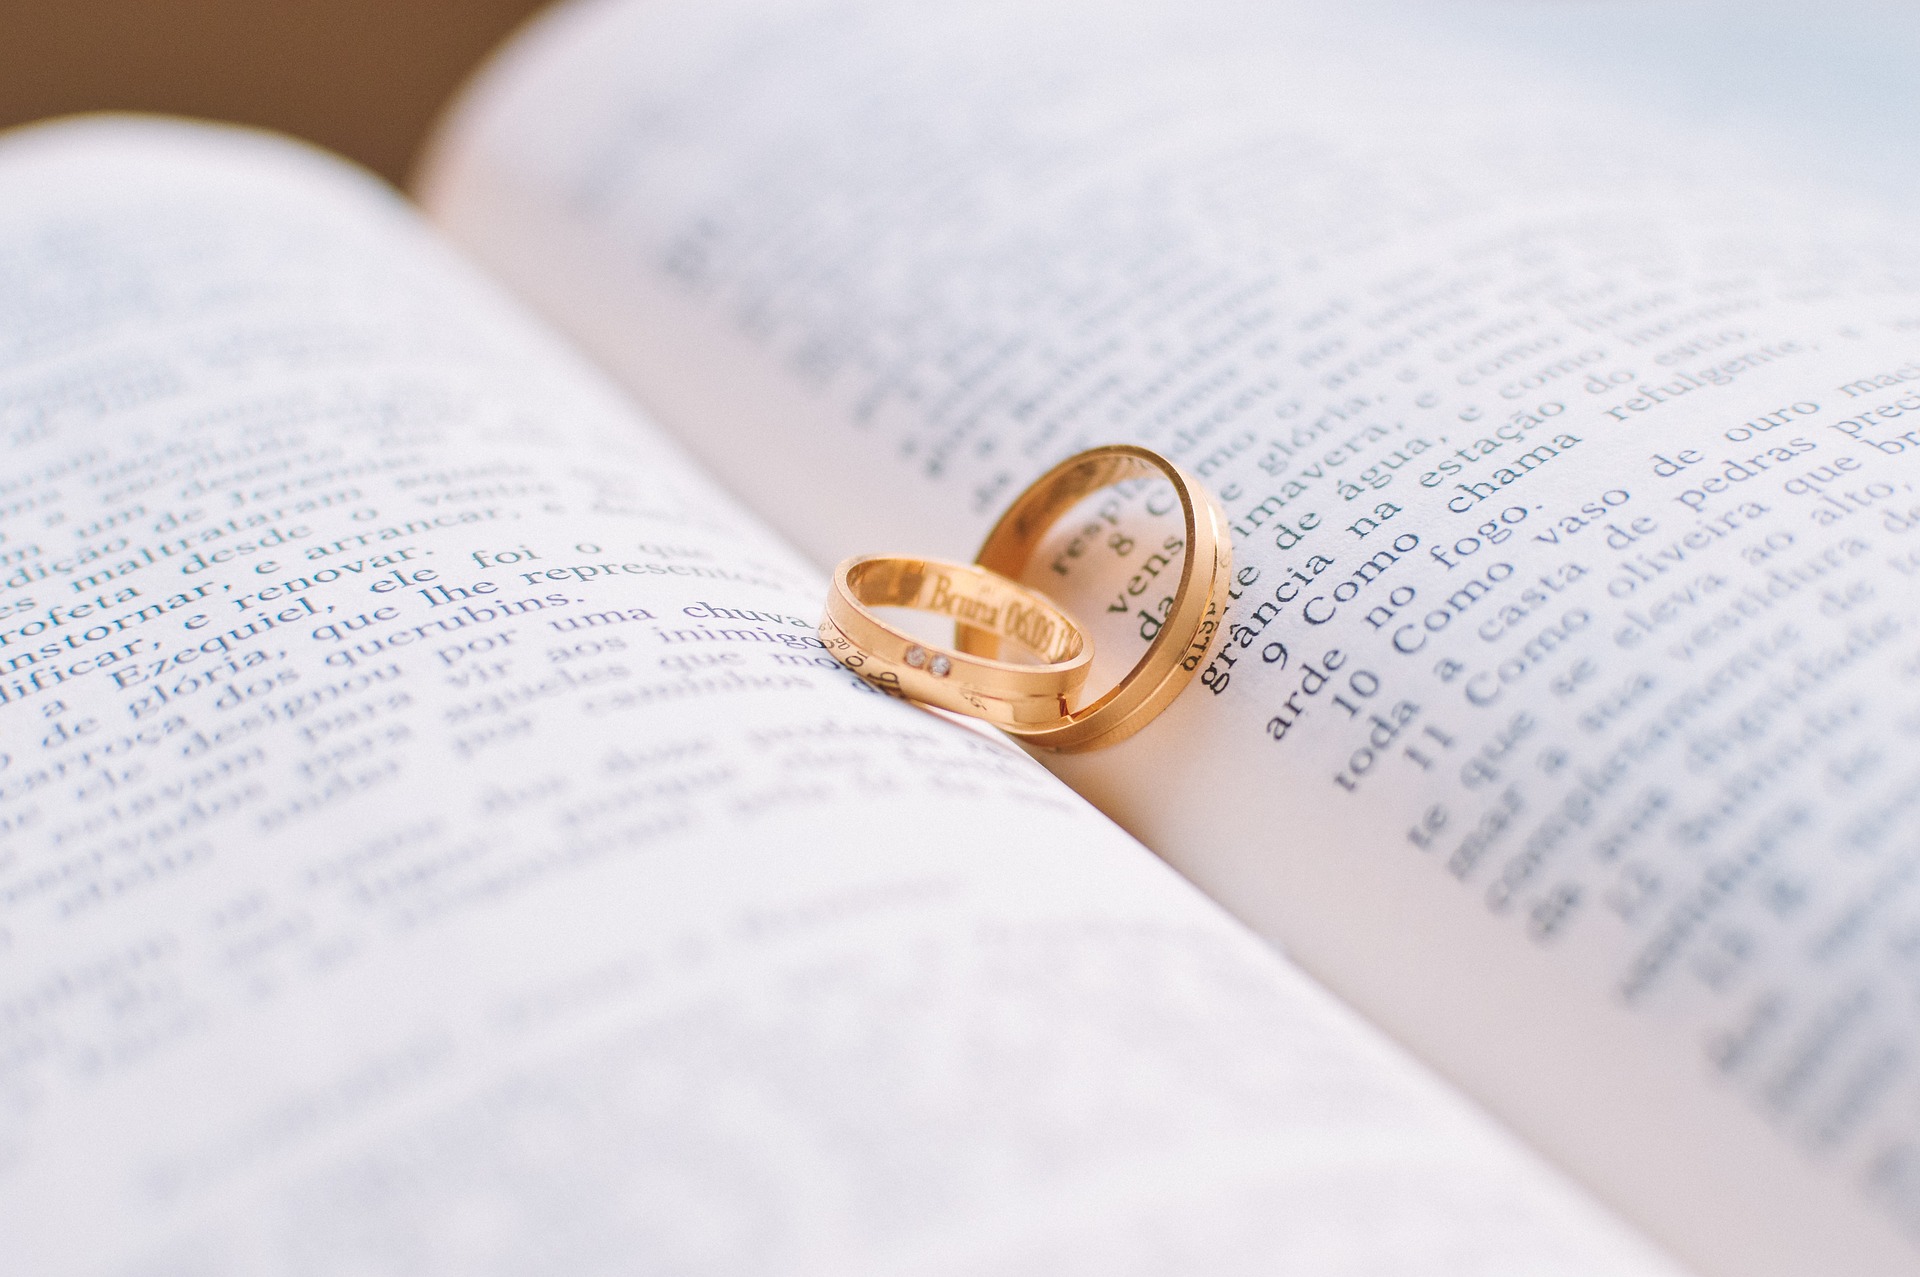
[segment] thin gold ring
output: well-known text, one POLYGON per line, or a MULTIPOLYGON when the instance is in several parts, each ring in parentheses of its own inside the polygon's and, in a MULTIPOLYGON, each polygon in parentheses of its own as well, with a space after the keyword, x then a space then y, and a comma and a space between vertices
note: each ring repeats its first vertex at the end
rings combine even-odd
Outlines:
POLYGON ((981 718, 1005 729, 1059 722, 1066 716, 1071 699, 1084 686, 1092 661, 1092 642, 1075 621, 1041 593, 979 566, 897 556, 858 556, 842 562, 835 571, 819 633, 831 654, 872 686, 893 695, 981 718), (996 653, 985 657, 940 649, 892 627, 867 609, 877 606, 896 606, 948 615, 974 632, 993 635, 996 653), (1009 639, 1038 657, 1042 664, 1019 664, 996 659, 1000 639, 1009 639))
MULTIPOLYGON (((1180 579, 1162 627, 1134 667, 1110 691, 1053 723, 1004 727, 1029 745, 1062 752, 1082 752, 1119 743, 1145 727, 1184 689, 1203 660, 1221 622, 1232 563, 1231 540, 1225 515, 1210 492, 1194 477, 1158 453, 1134 445, 1109 445, 1074 455, 1047 472, 1016 499, 991 530, 976 556, 976 563, 1008 578, 1018 578, 1054 522, 1092 492, 1135 478, 1158 477, 1170 480, 1181 504, 1185 554, 1180 579)), ((956 627, 956 645, 961 653, 990 658, 998 654, 999 638, 989 630, 961 622, 956 627)))

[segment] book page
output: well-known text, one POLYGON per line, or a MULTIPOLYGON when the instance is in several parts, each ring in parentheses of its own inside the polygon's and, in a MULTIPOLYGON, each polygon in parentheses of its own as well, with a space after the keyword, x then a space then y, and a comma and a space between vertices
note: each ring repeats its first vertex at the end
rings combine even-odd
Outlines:
MULTIPOLYGON (((1448 37, 1439 18, 1264 5, 868 5, 592 5, 569 8, 511 50, 455 117, 423 187, 439 220, 602 357, 710 466, 822 566, 852 552, 968 553, 1022 484, 1074 449, 1119 440, 1156 446, 1212 483, 1232 520, 1238 569, 1226 634, 1165 718, 1117 749, 1049 764, 1081 792, 1702 1271, 1736 1276, 1911 1272, 1920 1261, 1920 849, 1914 841, 1920 422, 1920 270, 1913 222, 1850 188, 1810 183, 1768 143, 1637 114, 1625 93, 1583 90, 1546 64, 1448 37)), ((1028 574, 1093 620, 1109 673, 1136 657, 1165 616, 1180 556, 1143 488, 1088 502, 1028 574)))
POLYGON ((393 193, 302 147, 214 129, 109 120, 39 128, 0 143, 0 422, 8 449, 0 521, 0 1224, 7 1272, 108 1274, 1222 1272, 1625 1274, 1659 1269, 1636 1241, 1424 1078, 1410 1061, 1003 740, 868 692, 812 636, 825 579, 721 494, 602 381, 429 235, 393 193))

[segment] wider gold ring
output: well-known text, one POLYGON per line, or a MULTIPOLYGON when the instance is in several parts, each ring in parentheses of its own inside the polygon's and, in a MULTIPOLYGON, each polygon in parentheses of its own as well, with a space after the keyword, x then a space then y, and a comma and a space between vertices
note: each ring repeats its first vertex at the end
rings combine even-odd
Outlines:
POLYGON ((894 556, 866 556, 847 559, 836 569, 818 632, 830 653, 872 686, 895 695, 980 718, 1007 729, 1060 722, 1088 676, 1093 645, 1081 628, 1044 595, 979 566, 894 556), (926 643, 883 622, 867 609, 876 606, 897 606, 947 615, 994 639, 995 653, 985 657, 949 651, 926 643), (1039 657, 1043 664, 1017 664, 996 659, 1000 639, 1010 639, 1039 657))
MULTIPOLYGON (((1232 552, 1226 517, 1215 499, 1196 478, 1154 451, 1131 445, 1109 445, 1077 454, 1051 469, 1018 497, 991 530, 975 559, 978 564, 1011 579, 1019 577, 1051 526, 1090 493, 1127 480, 1150 477, 1170 479, 1183 511, 1185 553, 1181 576, 1162 627, 1134 667, 1108 692, 1053 724, 1004 726, 1026 744, 1062 752, 1081 752, 1119 743, 1146 726, 1184 689, 1202 662, 1222 619, 1231 570, 1232 552)), ((959 652, 981 657, 997 656, 999 639, 991 630, 963 623, 955 628, 959 652)))

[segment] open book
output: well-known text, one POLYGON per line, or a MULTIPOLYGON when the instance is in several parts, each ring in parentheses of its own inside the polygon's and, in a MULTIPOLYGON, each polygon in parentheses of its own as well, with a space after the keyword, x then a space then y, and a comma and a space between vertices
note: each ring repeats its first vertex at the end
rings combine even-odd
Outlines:
MULTIPOLYGON (((1817 186, 1722 134, 1661 125, 1414 14, 1378 20, 1269 6, 726 4, 569 4, 519 38, 455 109, 422 175, 423 215, 349 167, 292 143, 209 126, 103 117, 18 132, 0 155, 0 1270, 10 1273, 1118 1273, 1887 1275, 1920 1271, 1920 238, 1866 194, 1817 186), (1236 598, 1196 682, 1146 731, 1110 751, 1037 761, 1000 736, 869 692, 814 637, 829 567, 850 552, 969 556, 1000 508, 1060 456, 1121 440, 1157 447, 1212 483, 1234 525, 1236 598)), ((1139 655, 1172 593, 1150 485, 1102 495, 1061 528, 1029 578, 1090 621, 1105 682, 1139 655)))

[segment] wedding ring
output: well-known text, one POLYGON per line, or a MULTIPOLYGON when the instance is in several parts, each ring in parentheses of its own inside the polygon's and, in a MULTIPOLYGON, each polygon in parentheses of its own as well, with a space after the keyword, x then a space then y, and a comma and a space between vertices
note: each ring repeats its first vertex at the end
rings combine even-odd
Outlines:
MULTIPOLYGON (((1019 578, 1053 523, 1092 492, 1132 479, 1157 477, 1170 480, 1180 503, 1184 525, 1184 560, 1179 581, 1163 623, 1139 661, 1111 690, 1053 723, 1003 725, 1005 729, 1029 745, 1062 752, 1080 752, 1118 744, 1144 727, 1182 692, 1204 659, 1223 617, 1233 555, 1227 521, 1217 501, 1197 479, 1154 451, 1131 445, 1110 445, 1080 453, 1056 465, 1019 496, 991 530, 976 557, 976 563, 1008 578, 1019 578)), ((999 638, 990 628, 968 624, 964 617, 956 627, 956 645, 961 653, 986 659, 998 655, 999 638)))
POLYGON ((894 556, 864 556, 847 559, 836 568, 818 633, 831 654, 873 687, 897 696, 984 719, 1005 729, 1060 722, 1088 676, 1093 646, 1082 629, 1044 595, 979 566, 894 556), (880 606, 897 606, 947 615, 973 632, 992 636, 996 653, 983 657, 945 650, 926 643, 887 624, 867 609, 880 606), (1011 640, 1042 660, 1043 664, 1022 664, 996 660, 1001 639, 1011 640))

